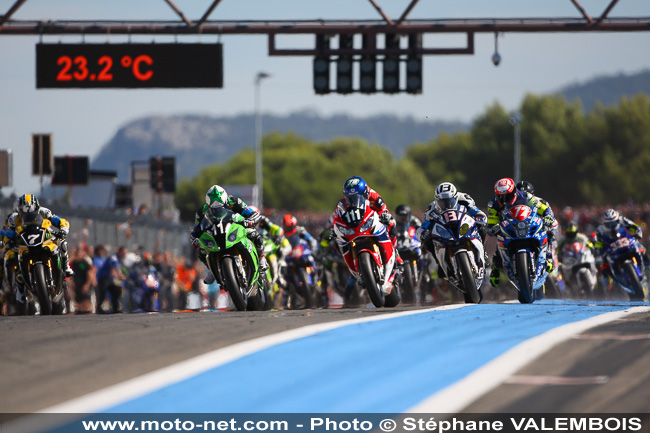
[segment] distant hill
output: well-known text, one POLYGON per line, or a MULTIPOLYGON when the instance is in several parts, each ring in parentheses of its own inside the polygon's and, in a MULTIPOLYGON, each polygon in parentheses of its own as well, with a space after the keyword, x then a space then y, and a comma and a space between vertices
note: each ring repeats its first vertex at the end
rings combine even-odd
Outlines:
MULTIPOLYGON (((252 113, 229 117, 214 117, 194 115, 154 116, 135 120, 120 128, 114 137, 102 149, 90 166, 96 170, 117 170, 121 182, 128 182, 131 161, 148 160, 152 155, 176 156, 178 178, 195 176, 203 166, 224 162, 245 148, 254 148, 254 118, 252 113)), ((312 111, 304 111, 286 116, 264 115, 262 119, 264 132, 277 131, 283 133, 293 132, 312 140, 323 141, 340 136, 358 136, 372 143, 378 143, 388 148, 398 157, 403 156, 406 148, 417 142, 426 142, 435 137, 441 132, 453 133, 470 129, 470 125, 460 122, 429 121, 417 120, 411 117, 385 115, 363 118, 353 117, 345 114, 323 117, 312 111)), ((624 95, 632 96, 640 92, 650 94, 650 69, 639 73, 597 77, 583 83, 577 83, 566 86, 555 92, 563 95, 570 101, 579 98, 586 110, 590 110, 598 101, 605 105, 616 105, 624 95)))
POLYGON ((565 96, 568 101, 572 101, 577 98, 581 100, 586 111, 590 111, 595 106, 597 102, 601 102, 604 106, 609 106, 618 104, 623 96, 631 97, 639 93, 644 93, 650 95, 650 70, 645 70, 638 73, 630 74, 629 75, 622 73, 612 76, 600 76, 589 80, 583 83, 576 83, 564 87, 557 92, 565 96))
MULTIPOLYGON (((176 156, 178 178, 195 176, 203 166, 224 162, 245 148, 254 148, 254 116, 249 114, 230 117, 214 117, 194 115, 154 116, 135 120, 119 129, 115 136, 104 146, 90 166, 95 170, 117 170, 121 182, 128 182, 131 161, 148 160, 152 155, 176 156)), ((425 142, 436 137, 441 132, 453 133, 469 129, 469 125, 461 122, 419 121, 409 117, 403 118, 387 115, 359 118, 343 115, 321 117, 316 113, 306 111, 285 116, 263 115, 262 120, 264 133, 275 131, 285 133, 292 132, 315 141, 323 141, 342 136, 359 136, 372 143, 378 143, 390 149, 397 156, 402 156, 406 148, 416 142, 425 142)))

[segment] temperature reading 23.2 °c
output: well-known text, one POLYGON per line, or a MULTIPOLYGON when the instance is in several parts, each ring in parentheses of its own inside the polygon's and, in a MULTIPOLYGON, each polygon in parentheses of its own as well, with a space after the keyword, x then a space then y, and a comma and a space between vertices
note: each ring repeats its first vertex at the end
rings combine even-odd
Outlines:
MULTIPOLYGON (((87 80, 94 81, 113 81, 113 75, 112 70, 114 63, 113 58, 107 55, 101 56, 98 60, 96 65, 89 65, 88 59, 84 56, 76 56, 74 59, 66 55, 58 57, 57 64, 61 69, 56 77, 57 81, 87 80)), ((121 66, 125 68, 130 69, 134 77, 139 80, 144 81, 151 79, 154 73, 152 69, 144 69, 144 66, 150 67, 154 62, 152 58, 148 55, 139 55, 133 59, 129 56, 123 56, 120 62, 121 66)))
POLYGON ((36 44, 36 88, 82 88, 86 89, 115 88, 202 88, 223 87, 222 44, 161 44, 36 44))

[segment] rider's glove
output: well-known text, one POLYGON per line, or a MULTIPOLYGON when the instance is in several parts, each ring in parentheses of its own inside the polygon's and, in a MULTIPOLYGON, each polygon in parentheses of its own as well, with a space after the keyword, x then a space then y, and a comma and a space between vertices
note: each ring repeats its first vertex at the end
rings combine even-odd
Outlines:
POLYGON ((379 217, 380 222, 385 225, 391 224, 390 223, 392 219, 392 216, 389 211, 383 211, 379 217))
POLYGON ((59 233, 58 236, 61 239, 65 239, 67 236, 69 232, 69 228, 68 227, 65 227, 61 228, 59 233))
POLYGON ((482 226, 485 226, 487 223, 487 217, 485 214, 481 213, 475 216, 476 223, 482 226))
POLYGON ((191 244, 194 248, 198 248, 200 244, 199 241, 199 239, 192 236, 190 236, 191 244))
POLYGON ((428 230, 422 230, 419 236, 421 242, 425 242, 430 239, 431 236, 431 232, 428 230))
POLYGON ((546 228, 551 228, 553 225, 555 221, 555 220, 552 216, 548 215, 543 218, 544 226, 548 227, 546 228))

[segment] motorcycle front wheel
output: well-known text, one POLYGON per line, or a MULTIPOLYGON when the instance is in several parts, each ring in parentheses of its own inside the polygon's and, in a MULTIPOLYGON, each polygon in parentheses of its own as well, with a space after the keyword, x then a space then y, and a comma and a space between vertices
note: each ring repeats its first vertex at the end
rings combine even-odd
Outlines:
POLYGON ((518 252, 515 258, 519 291, 518 300, 522 303, 528 304, 533 303, 534 299, 533 298, 532 285, 530 277, 530 256, 528 252, 518 252))
POLYGON ((465 303, 480 303, 480 298, 476 283, 467 252, 459 252, 456 256, 458 266, 463 284, 465 303))
POLYGON ((42 263, 34 263, 32 270, 37 298, 40 306, 40 315, 52 315, 52 303, 48 291, 45 275, 44 267, 42 263))
POLYGON ((240 288, 239 283, 236 277, 234 261, 232 257, 224 257, 222 263, 222 269, 227 289, 234 304, 238 311, 245 311, 247 307, 247 300, 245 291, 240 288))
POLYGON ((385 302, 384 294, 378 284, 377 284, 373 270, 373 262, 374 260, 369 252, 364 251, 359 254, 359 271, 362 277, 363 284, 374 306, 378 308, 383 307, 385 302))
POLYGON ((633 264, 629 261, 624 264, 624 270, 627 276, 634 294, 629 294, 630 301, 643 301, 644 297, 644 293, 643 288, 633 264))

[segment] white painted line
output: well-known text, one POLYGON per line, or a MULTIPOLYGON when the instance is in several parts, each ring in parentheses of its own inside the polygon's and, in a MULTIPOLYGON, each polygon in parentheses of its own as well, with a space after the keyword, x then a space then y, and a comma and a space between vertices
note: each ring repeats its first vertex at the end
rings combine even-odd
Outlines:
POLYGON ((538 386, 553 385, 565 386, 568 385, 586 385, 605 384, 609 381, 609 377, 604 375, 598 376, 573 377, 541 375, 515 375, 506 379, 504 383, 508 384, 525 385, 534 385, 538 386))
POLYGON ((552 347, 586 330, 618 319, 626 315, 650 311, 650 307, 644 306, 638 306, 625 310, 606 313, 584 320, 567 324, 550 330, 538 336, 521 343, 470 374, 464 378, 442 390, 407 410, 410 413, 445 413, 449 414, 458 413, 484 394, 501 384, 520 369, 544 353, 552 347))
POLYGON ((476 304, 455 304, 440 307, 387 314, 380 314, 369 317, 310 325, 303 327, 249 340, 209 352, 126 381, 51 407, 40 411, 40 413, 91 413, 98 412, 172 384, 177 383, 206 371, 269 347, 345 326, 383 320, 441 310, 446 310, 464 307, 470 307, 476 304))

